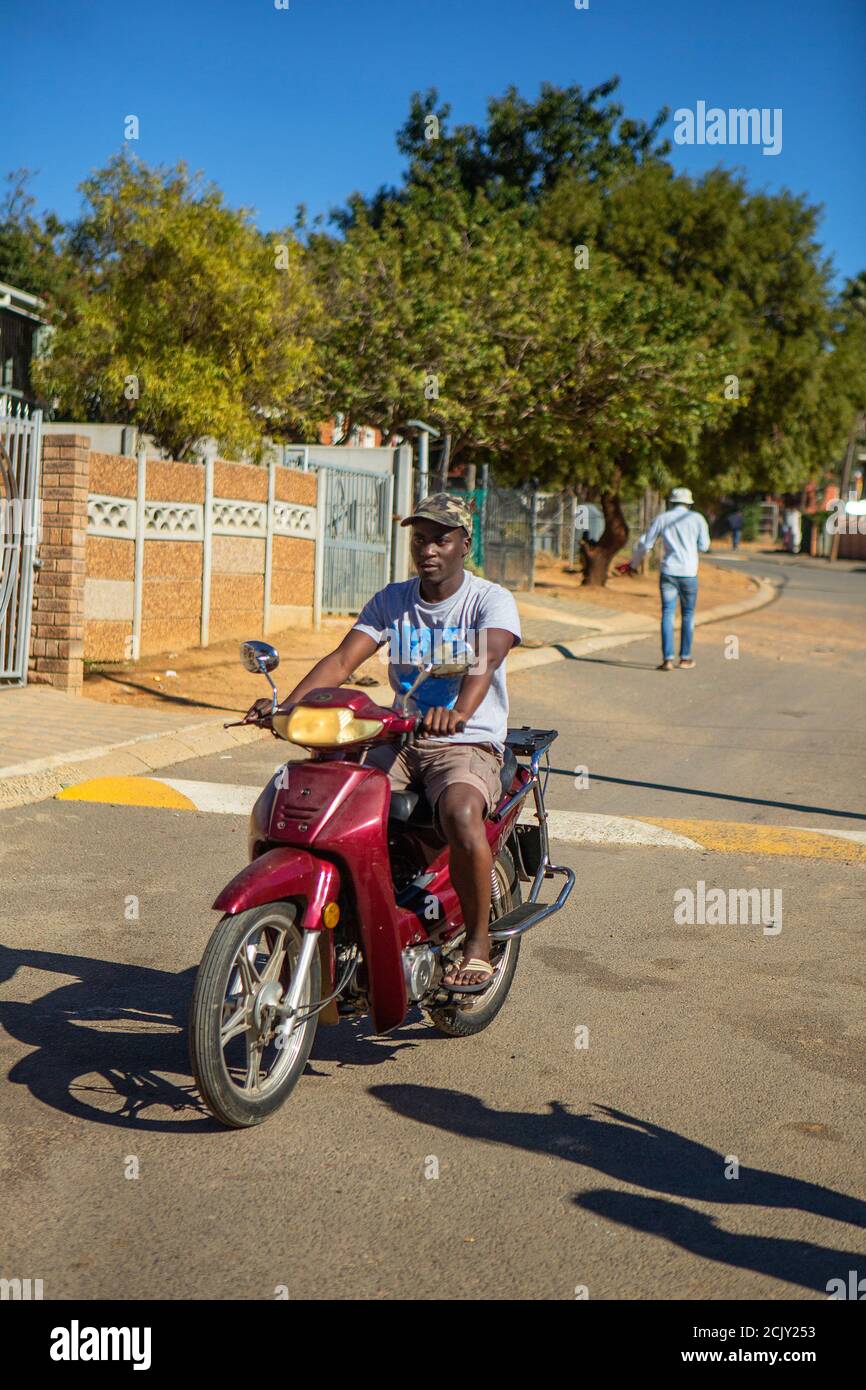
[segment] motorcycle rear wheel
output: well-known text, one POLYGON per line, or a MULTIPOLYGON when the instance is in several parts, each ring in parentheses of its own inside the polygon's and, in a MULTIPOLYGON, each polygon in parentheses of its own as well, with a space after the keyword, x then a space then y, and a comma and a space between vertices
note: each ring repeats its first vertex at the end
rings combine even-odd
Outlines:
MULTIPOLYGON (((453 1037, 466 1037, 479 1033, 490 1025, 503 1007, 512 983, 519 956, 521 942, 519 936, 500 943, 491 943, 491 962, 495 968, 495 976, 490 986, 482 994, 463 996, 464 1002, 434 1007, 429 1010, 430 1021, 440 1032, 453 1037)), ((495 899, 491 911, 491 924, 521 902, 520 882, 511 856, 507 850, 501 850, 494 863, 501 900, 497 910, 495 899)))
MULTIPOLYGON (((278 901, 222 918, 211 936, 198 971, 190 1009, 189 1044, 192 1071, 204 1104, 215 1118, 230 1128, 245 1128, 261 1123, 285 1102, 305 1068, 319 1021, 316 1014, 297 1025, 288 1038, 279 1041, 275 1029, 281 1019, 267 1006, 263 992, 269 984, 272 995, 285 996, 297 965, 303 934, 297 924, 298 909, 291 903, 278 901)), ((298 1009, 304 1014, 315 1007, 322 993, 318 952, 313 957, 298 1009)))

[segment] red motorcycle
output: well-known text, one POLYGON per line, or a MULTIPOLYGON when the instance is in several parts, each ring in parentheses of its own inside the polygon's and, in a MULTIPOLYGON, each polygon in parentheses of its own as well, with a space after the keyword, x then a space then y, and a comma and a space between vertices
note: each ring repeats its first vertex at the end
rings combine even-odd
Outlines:
POLYGON ((448 848, 434 825, 431 807, 418 791, 392 792, 386 773, 364 761, 374 743, 414 739, 421 720, 407 711, 408 699, 426 678, 462 675, 469 667, 457 661, 423 668, 398 709, 376 706, 363 691, 345 688, 318 689, 293 706, 281 707, 270 674, 280 660, 274 647, 256 640, 240 647, 245 668, 265 674, 272 687, 272 701, 257 701, 239 724, 255 724, 308 751, 308 759, 288 762, 264 789, 250 814, 248 864, 221 892, 213 906, 223 914, 210 939, 197 975, 190 1012, 190 1051, 193 1074, 208 1110, 226 1126, 241 1128, 262 1122, 285 1101, 306 1066, 318 1024, 369 1013, 379 1034, 399 1026, 413 1003, 425 1010, 436 1028, 449 1036, 466 1037, 486 1028, 502 1008, 513 980, 523 934, 562 908, 574 884, 573 871, 550 863, 544 795, 555 730, 509 729, 502 774, 502 798, 485 824, 492 853, 491 961, 495 972, 480 994, 456 994, 441 983, 461 949, 464 931, 459 900, 450 879, 448 848), (545 878, 565 878, 555 902, 543 905, 537 899, 545 878), (529 793, 534 797, 536 823, 517 823, 529 793), (524 903, 520 884, 531 884, 524 903))

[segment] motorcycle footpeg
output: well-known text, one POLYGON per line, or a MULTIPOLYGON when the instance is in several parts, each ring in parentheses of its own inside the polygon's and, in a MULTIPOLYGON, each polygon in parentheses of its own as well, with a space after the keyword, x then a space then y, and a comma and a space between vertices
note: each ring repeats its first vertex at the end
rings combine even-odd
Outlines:
POLYGON ((552 910, 551 905, 534 902, 526 902, 515 907, 491 924, 491 940, 504 940, 514 935, 520 935, 550 915, 552 910))

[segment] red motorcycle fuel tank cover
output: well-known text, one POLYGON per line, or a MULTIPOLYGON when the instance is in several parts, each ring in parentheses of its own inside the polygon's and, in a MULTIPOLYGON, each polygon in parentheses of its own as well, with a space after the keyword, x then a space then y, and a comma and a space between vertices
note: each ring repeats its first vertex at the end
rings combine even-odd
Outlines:
MULTIPOLYGON (((357 763, 335 760, 318 759, 301 761, 287 764, 271 809, 269 837, 272 841, 287 841, 305 847, 312 844, 322 833, 346 801, 370 775, 370 770, 357 763)), ((356 802, 358 813, 364 814, 356 802)))

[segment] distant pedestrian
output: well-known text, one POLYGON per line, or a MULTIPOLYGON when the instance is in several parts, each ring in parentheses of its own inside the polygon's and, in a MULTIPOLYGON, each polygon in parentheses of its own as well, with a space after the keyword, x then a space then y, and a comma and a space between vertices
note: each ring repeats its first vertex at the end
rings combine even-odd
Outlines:
POLYGON ((731 533, 732 547, 735 552, 739 547, 741 535, 743 527, 743 515, 741 511, 736 510, 728 516, 727 523, 731 533))
POLYGON ((799 553, 802 541, 801 514, 798 507, 793 506, 785 508, 784 515, 783 542, 785 549, 792 553, 799 553))
POLYGON ((630 562, 617 568, 620 573, 636 573, 643 559, 661 538, 663 545, 663 555, 660 571, 662 662, 658 670, 671 671, 674 667, 674 614, 679 600, 681 615, 680 652, 679 667, 689 669, 695 665, 692 653, 694 618, 698 587, 698 552, 708 552, 710 545, 709 531, 705 517, 693 510, 693 496, 689 488, 677 487, 670 493, 668 509, 657 518, 635 544, 630 562))

